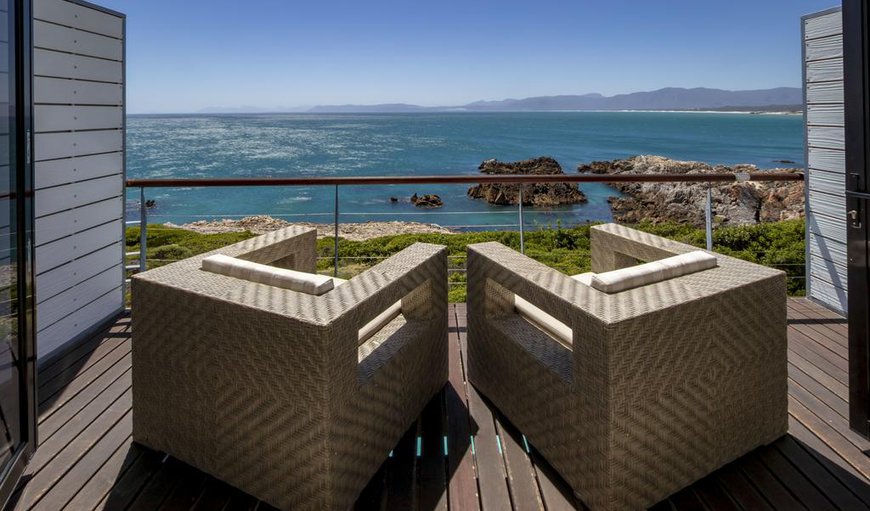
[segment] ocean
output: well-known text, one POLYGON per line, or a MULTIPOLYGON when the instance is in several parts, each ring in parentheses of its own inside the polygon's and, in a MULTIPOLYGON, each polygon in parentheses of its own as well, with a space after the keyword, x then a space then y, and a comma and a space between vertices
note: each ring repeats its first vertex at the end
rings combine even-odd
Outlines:
MULTIPOLYGON (((799 116, 714 113, 626 112, 550 112, 542 113, 308 114, 197 115, 130 115, 127 121, 127 178, 176 178, 417 175, 476 174, 479 163, 490 158, 512 161, 547 155, 557 159, 566 173, 575 173, 578 164, 648 154, 719 164, 753 163, 763 169, 804 164, 803 118, 799 116), (795 165, 784 165, 777 160, 792 160, 795 165)), ((416 185, 412 186, 350 186, 339 189, 341 222, 387 221, 392 220, 427 222, 464 229, 516 228, 516 207, 494 206, 467 197, 465 185, 416 185), (437 194, 444 200, 444 208, 421 211, 407 201, 414 194, 437 194)), ((146 200, 155 200, 148 222, 175 222, 267 215, 293 221, 332 222, 334 206, 333 187, 270 187, 266 188, 195 188, 146 190, 146 200)), ((545 209, 525 208, 526 226, 569 225, 612 218, 606 199, 616 193, 605 184, 581 184, 589 200, 586 204, 545 209)), ((129 189, 127 198, 130 219, 138 218, 139 190, 129 189)))

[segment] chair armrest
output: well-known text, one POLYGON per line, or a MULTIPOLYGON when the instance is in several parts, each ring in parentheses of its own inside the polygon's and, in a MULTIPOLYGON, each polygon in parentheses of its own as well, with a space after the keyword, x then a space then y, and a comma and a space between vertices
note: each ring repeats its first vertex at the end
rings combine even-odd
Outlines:
POLYGON ((355 334, 359 329, 398 301, 402 299, 402 313, 408 321, 430 320, 441 314, 441 308, 446 311, 447 291, 447 247, 429 244, 416 243, 344 283, 325 296, 333 315, 333 320, 341 322, 342 327, 355 334))
POLYGON ((486 316, 493 317, 513 313, 514 303, 511 295, 516 294, 543 311, 569 326, 587 317, 594 318, 596 309, 602 307, 605 297, 603 293, 583 284, 556 270, 496 242, 473 244, 468 247, 468 290, 469 302, 482 298, 486 316), (499 293, 494 284, 509 293, 499 293))

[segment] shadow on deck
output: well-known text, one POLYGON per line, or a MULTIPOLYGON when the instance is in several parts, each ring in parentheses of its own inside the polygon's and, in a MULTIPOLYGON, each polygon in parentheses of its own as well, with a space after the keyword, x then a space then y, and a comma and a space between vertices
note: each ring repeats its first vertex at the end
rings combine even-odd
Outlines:
MULTIPOLYGON (((130 323, 126 315, 99 335, 71 349, 39 370, 39 448, 9 508, 54 510, 129 509, 265 510, 273 508, 176 460, 132 443, 130 323)), ((760 448, 659 504, 653 509, 862 509, 870 507, 870 443, 848 430, 847 327, 844 319, 804 299, 789 300, 789 434, 772 445, 760 448)), ((453 308, 450 333, 450 382, 405 435, 360 497, 357 509, 495 509, 584 509, 561 479, 522 437, 464 378, 465 308, 462 303, 453 308)))

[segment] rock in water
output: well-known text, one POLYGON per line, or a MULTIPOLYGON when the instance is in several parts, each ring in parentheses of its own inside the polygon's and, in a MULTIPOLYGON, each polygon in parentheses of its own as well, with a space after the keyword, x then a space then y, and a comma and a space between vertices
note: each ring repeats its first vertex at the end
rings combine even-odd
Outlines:
MULTIPOLYGON (((802 181, 782 181, 778 182, 738 182, 713 185, 711 189, 714 220, 714 226, 752 224, 800 218, 804 216, 804 186, 802 181)), ((647 221, 656 223, 667 222, 689 223, 699 227, 704 226, 707 185, 696 183, 618 183, 611 186, 622 193, 622 197, 612 197, 609 202, 616 222, 632 224, 647 221)), ((578 166, 578 172, 596 174, 622 174, 626 173, 645 174, 727 173, 759 172, 755 165, 713 166, 699 162, 678 161, 658 156, 636 156, 625 160, 597 161, 578 166)), ((801 169, 774 169, 774 171, 800 173, 801 169)))
MULTIPOLYGON (((575 184, 569 183, 543 183, 539 184, 523 184, 523 205, 529 206, 548 207, 560 205, 584 203, 588 200, 575 184)), ((486 160, 478 167, 483 174, 521 175, 564 175, 563 170, 557 161, 549 157, 539 157, 539 158, 515 162, 503 162, 493 159, 486 160)), ((469 197, 476 199, 485 199, 489 204, 506 205, 518 205, 520 184, 492 184, 486 183, 470 187, 467 193, 469 197)))
POLYGON ((410 198, 410 202, 416 206, 422 208, 438 208, 443 206, 443 202, 439 195, 433 194, 426 194, 419 197, 416 193, 410 198))

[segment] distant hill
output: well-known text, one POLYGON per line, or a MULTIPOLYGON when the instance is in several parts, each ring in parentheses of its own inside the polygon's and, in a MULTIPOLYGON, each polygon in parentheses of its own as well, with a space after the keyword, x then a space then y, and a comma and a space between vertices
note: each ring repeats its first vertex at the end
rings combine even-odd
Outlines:
POLYGON ((316 106, 308 111, 320 113, 349 113, 451 111, 536 111, 591 110, 617 111, 622 110, 689 110, 782 111, 801 110, 803 101, 801 88, 781 87, 772 89, 735 91, 705 88, 665 88, 653 91, 607 96, 596 94, 547 96, 491 101, 477 101, 465 105, 448 107, 426 107, 404 104, 316 106))
POLYGON ((393 104, 361 105, 329 105, 315 106, 307 111, 311 113, 380 113, 387 112, 391 113, 420 112, 436 110, 444 110, 440 108, 425 107, 416 105, 398 103, 393 104))

